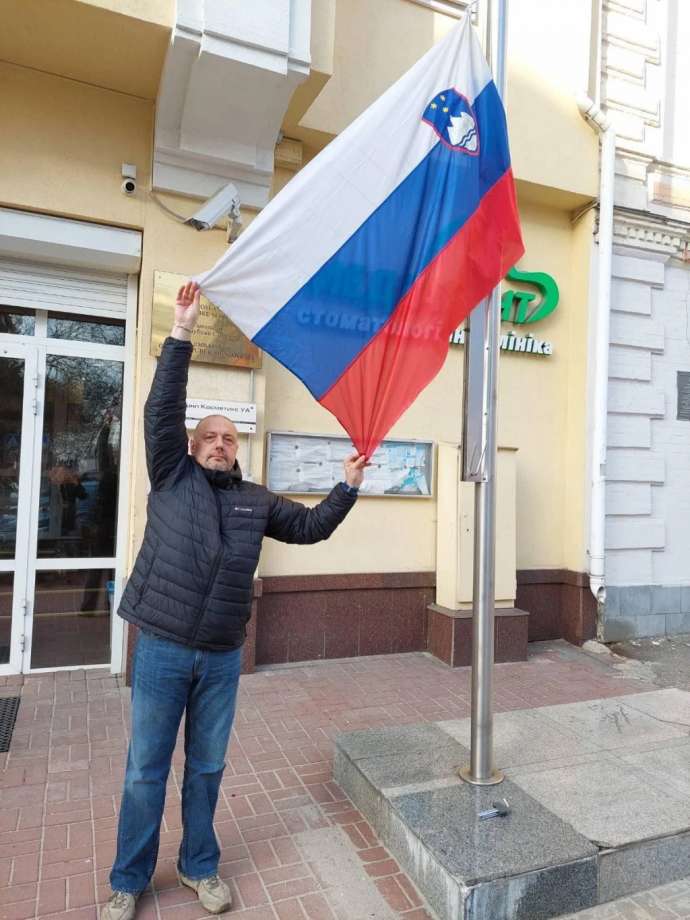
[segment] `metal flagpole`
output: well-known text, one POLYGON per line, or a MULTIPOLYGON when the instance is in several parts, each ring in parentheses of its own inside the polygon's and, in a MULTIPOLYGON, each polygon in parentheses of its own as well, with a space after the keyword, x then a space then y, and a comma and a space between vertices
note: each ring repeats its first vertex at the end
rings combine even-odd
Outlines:
MULTIPOLYGON (((500 783, 504 776, 494 766, 493 725, 493 697, 496 513, 496 421, 500 320, 500 290, 497 285, 490 296, 470 314, 467 329, 465 351, 462 457, 462 479, 475 483, 472 693, 471 708, 471 742, 470 765, 459 770, 460 776, 469 783, 483 785, 500 783)), ((486 54, 500 97, 504 98, 507 0, 485 0, 486 54)))

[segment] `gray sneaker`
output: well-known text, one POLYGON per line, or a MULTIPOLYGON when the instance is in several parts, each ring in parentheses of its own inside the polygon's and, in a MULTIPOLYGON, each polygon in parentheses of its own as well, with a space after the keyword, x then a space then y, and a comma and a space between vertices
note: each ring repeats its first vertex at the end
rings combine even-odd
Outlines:
POLYGON ((191 880, 178 871, 179 880, 184 885, 196 891, 200 902, 205 909, 211 913, 218 914, 230 909, 232 903, 232 899, 229 887, 216 875, 200 880, 191 880))
POLYGON ((126 892, 118 891, 114 891, 108 901, 102 909, 100 916, 100 920, 133 920, 136 909, 136 896, 126 892))

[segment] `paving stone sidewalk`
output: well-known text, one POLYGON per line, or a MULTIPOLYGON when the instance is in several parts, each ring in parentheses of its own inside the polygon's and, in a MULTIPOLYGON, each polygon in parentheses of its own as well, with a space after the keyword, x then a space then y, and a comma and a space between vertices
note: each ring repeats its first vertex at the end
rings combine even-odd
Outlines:
POLYGON ((561 918, 559 920, 679 920, 679 918, 690 918, 690 880, 682 880, 627 898, 561 918))
MULTIPOLYGON (((237 717, 218 806, 216 828, 223 847, 220 875, 232 885, 237 920, 421 920, 429 916, 418 892, 332 779, 333 739, 338 732, 387 725, 461 718, 469 715, 470 669, 451 670, 422 653, 331 661, 265 669, 242 678, 237 717)), ((0 678, 0 695, 22 695, 10 754, 0 754, 0 920, 25 920, 32 917, 92 920, 109 892, 107 879, 115 848, 116 823, 127 742, 129 691, 103 669, 35 675, 25 678, 0 678)), ((608 655, 588 654, 561 642, 533 644, 528 662, 497 665, 495 681, 496 710, 520 709, 647 691, 651 687, 645 675, 618 669, 608 655)), ((184 755, 178 742, 169 785, 158 865, 151 889, 140 899, 139 920, 193 920, 207 916, 190 891, 178 885, 174 870, 181 825, 179 796, 184 755)), ((641 913, 632 912, 588 912, 584 917, 648 919, 688 917, 690 913, 641 913)), ((679 885, 669 903, 681 904, 684 889, 679 885)))

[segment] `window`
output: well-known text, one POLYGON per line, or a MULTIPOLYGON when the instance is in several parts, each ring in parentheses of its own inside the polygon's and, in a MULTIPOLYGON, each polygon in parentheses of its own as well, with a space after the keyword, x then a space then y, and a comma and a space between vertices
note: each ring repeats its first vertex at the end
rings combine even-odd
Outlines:
POLYGON ((42 337, 117 346, 125 346, 125 320, 108 317, 89 316, 55 311, 50 312, 0 304, 0 335, 4 334, 42 337))
POLYGON ((79 315, 57 312, 48 312, 47 334, 49 338, 68 339, 79 341, 121 346, 125 345, 125 321, 108 318, 101 318, 92 316, 86 317, 79 315))
POLYGON ((28 309, 0 305, 0 334, 30 335, 34 335, 35 329, 35 311, 28 309))

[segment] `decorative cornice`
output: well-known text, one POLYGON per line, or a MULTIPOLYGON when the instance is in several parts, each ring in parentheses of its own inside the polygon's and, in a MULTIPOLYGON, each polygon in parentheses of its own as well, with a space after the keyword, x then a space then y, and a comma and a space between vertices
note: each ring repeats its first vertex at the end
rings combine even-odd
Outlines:
POLYGON ((674 258, 686 258, 690 239, 690 226, 661 218, 657 219, 647 215, 637 215, 616 211, 614 215, 614 244, 623 245, 650 252, 662 254, 674 258))

